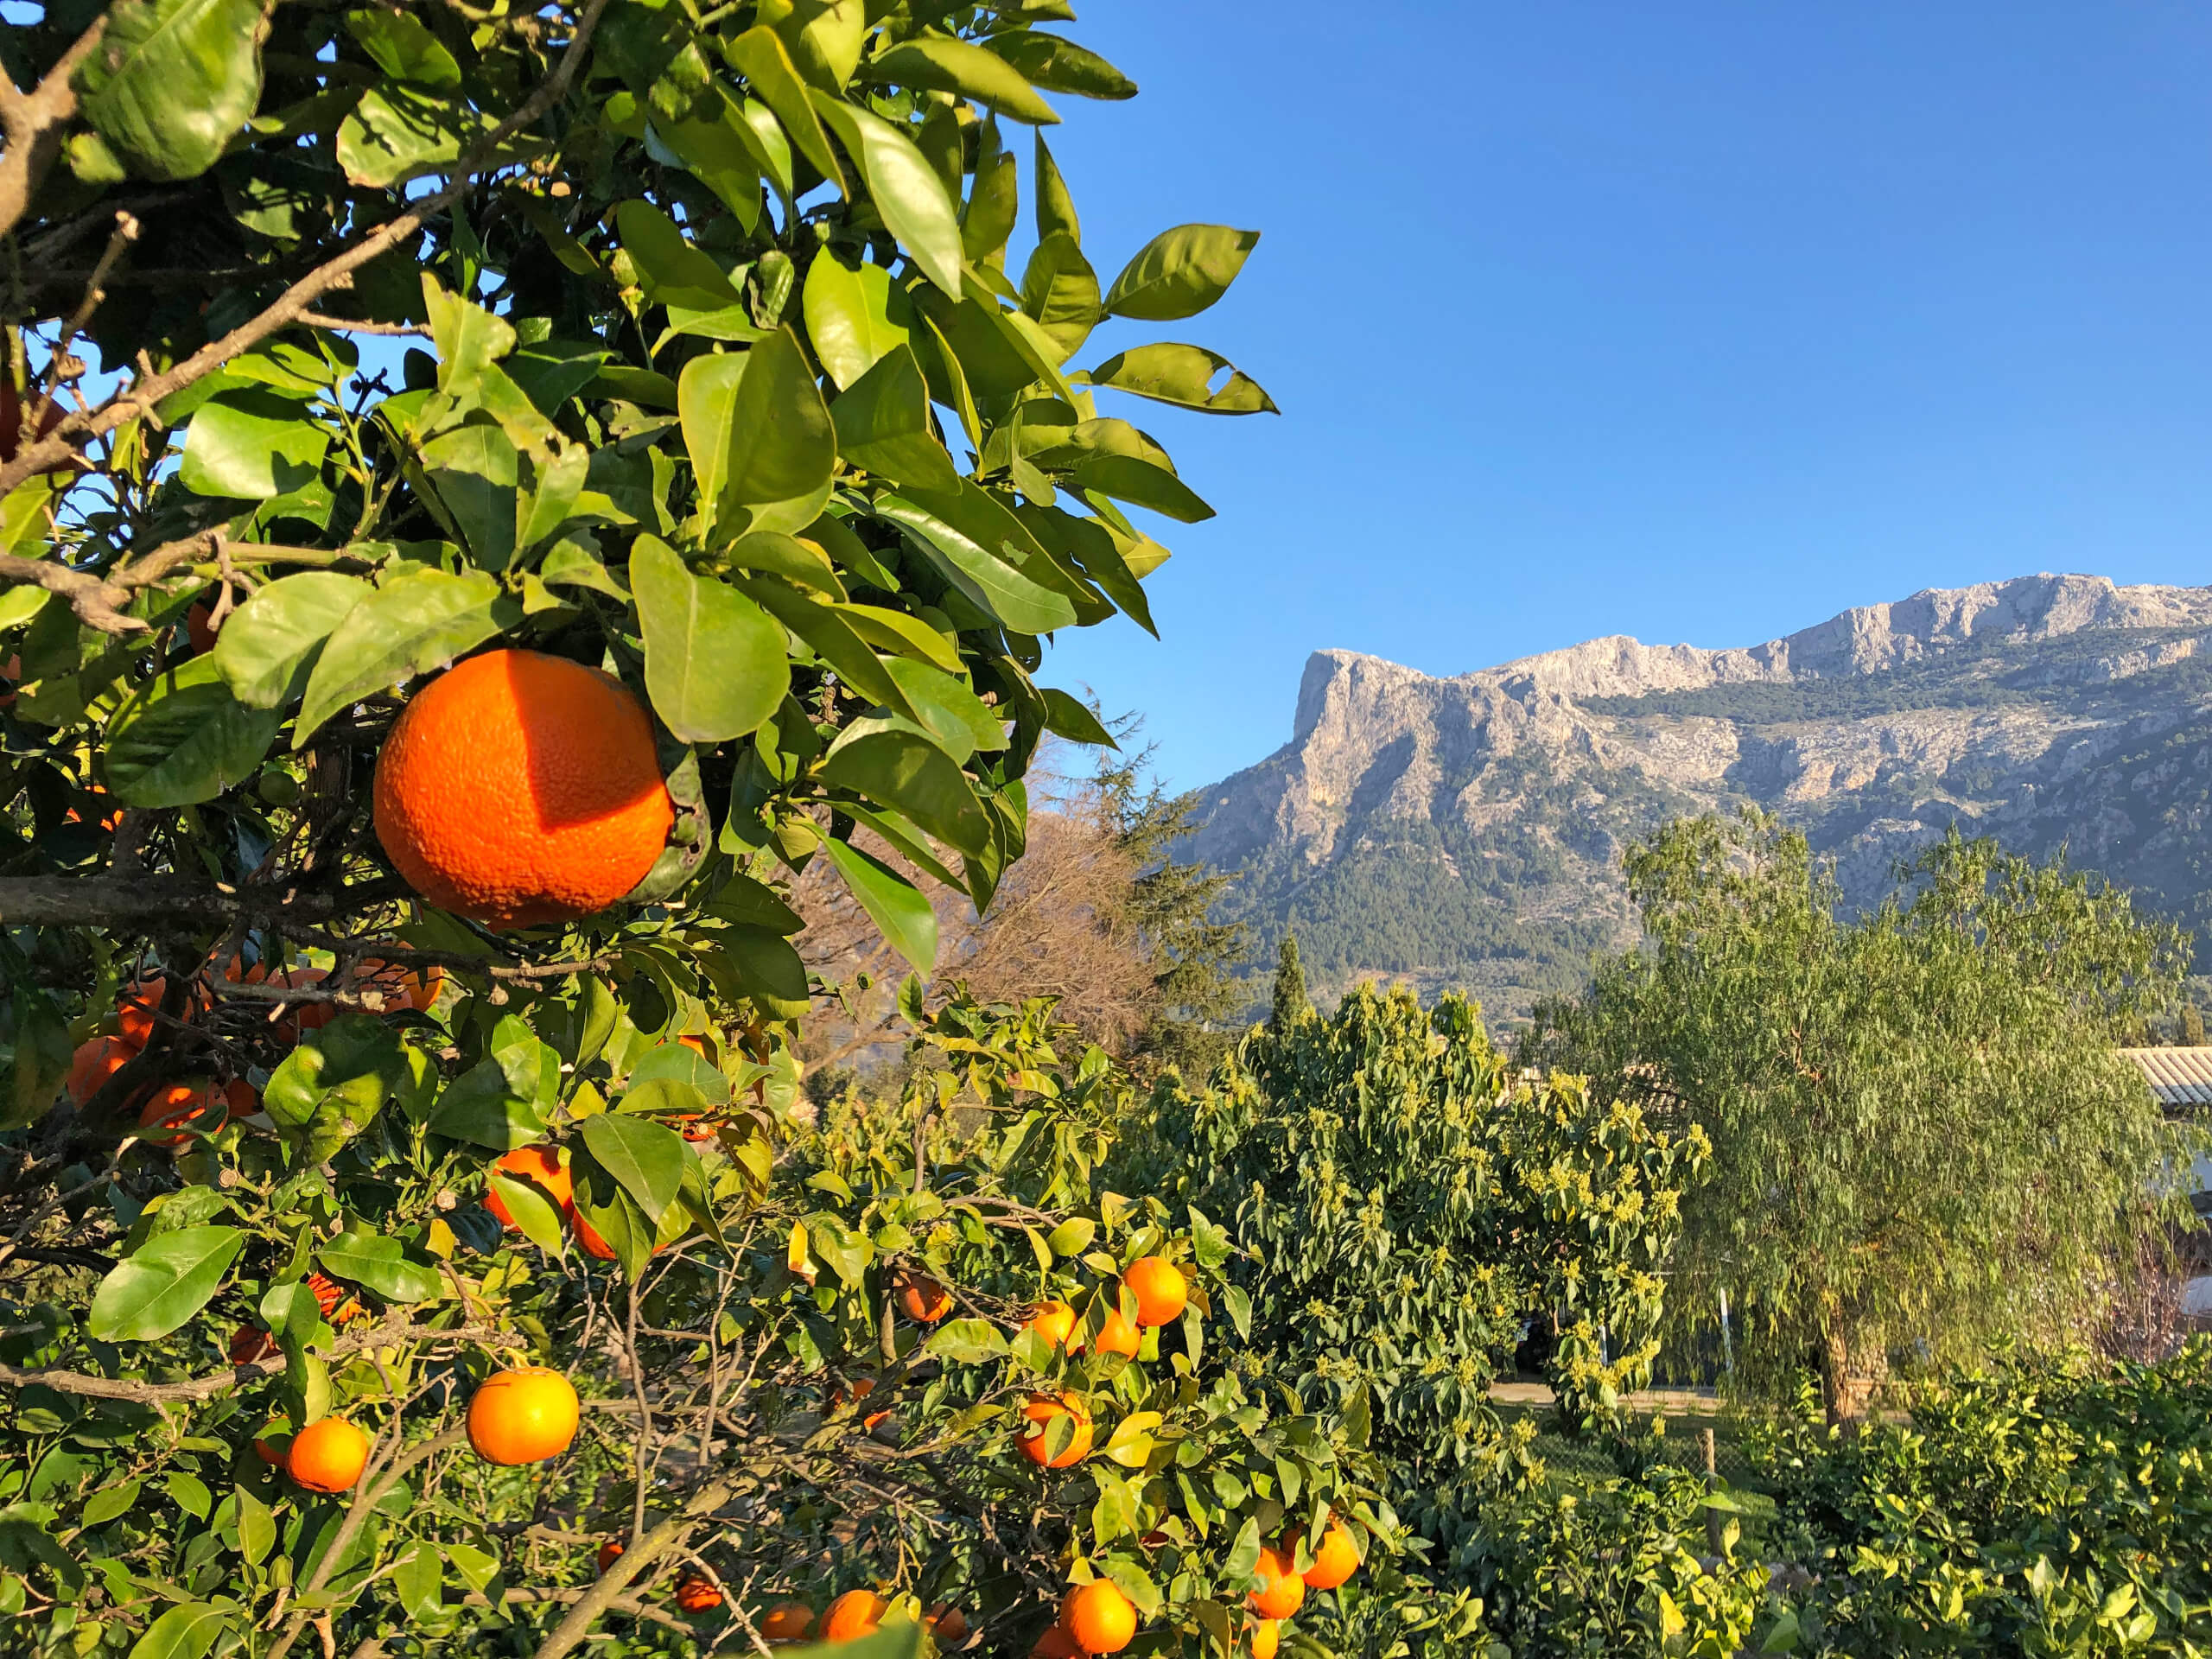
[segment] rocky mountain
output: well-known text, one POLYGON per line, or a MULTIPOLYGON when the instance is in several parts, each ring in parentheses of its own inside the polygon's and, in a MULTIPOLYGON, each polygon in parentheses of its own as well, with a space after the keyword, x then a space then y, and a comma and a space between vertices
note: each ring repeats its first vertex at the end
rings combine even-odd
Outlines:
POLYGON ((1788 638, 1740 650, 1650 645, 1618 635, 1448 678, 1346 651, 1318 651, 1306 665, 1288 745, 1202 794, 1192 847, 1205 862, 1244 872, 1228 905, 1251 925, 1265 964, 1285 928, 1295 929, 1310 977, 1332 989, 1366 976, 1471 989, 1500 1016, 1580 979, 1592 950, 1622 947, 1637 935, 1618 863, 1624 843, 1672 816, 1754 802, 1783 815, 1834 860, 1848 898, 1878 892, 1894 861, 1954 823, 2041 856, 2057 850, 2134 888, 2145 900, 2212 937, 2212 586, 2120 588, 2101 576, 2038 575, 1854 609, 1788 638))

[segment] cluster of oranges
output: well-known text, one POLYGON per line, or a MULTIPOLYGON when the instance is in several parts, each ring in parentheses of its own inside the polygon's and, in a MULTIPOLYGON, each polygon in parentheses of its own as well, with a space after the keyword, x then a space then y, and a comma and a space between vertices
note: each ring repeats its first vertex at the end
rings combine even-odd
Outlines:
MULTIPOLYGON (((1182 1316, 1188 1300, 1188 1286, 1180 1268, 1163 1256, 1140 1257, 1123 1270, 1122 1282, 1133 1294, 1137 1311, 1134 1325, 1121 1313, 1117 1299, 1109 1306, 1094 1345, 1097 1353, 1135 1357, 1143 1330, 1168 1325, 1182 1316)), ((1080 1396, 1070 1392, 1058 1396, 1033 1395, 1026 1406, 1020 1447, 1025 1456, 1040 1467, 1065 1468, 1081 1461, 1093 1447, 1093 1421, 1080 1396), (1060 1417, 1070 1420, 1073 1434, 1056 1456, 1051 1449, 1051 1425, 1060 1417)), ((1033 1307, 1025 1327, 1071 1354, 1081 1351, 1084 1339, 1072 1306, 1053 1300, 1033 1307)))
MULTIPOLYGON (((495 1373, 478 1388, 467 1406, 467 1429, 473 1448, 487 1462, 510 1466, 537 1462, 559 1455, 572 1443, 580 1421, 580 1402, 572 1385, 563 1373, 543 1367, 518 1367, 495 1373)), ((370 1436, 344 1416, 327 1416, 315 1421, 284 1440, 280 1424, 255 1440, 255 1451, 264 1462, 283 1466, 295 1484, 309 1492, 333 1494, 352 1490, 365 1472, 372 1446, 370 1436)))
MULTIPOLYGON (((753 1623, 763 1640, 771 1645, 787 1645, 811 1639, 838 1643, 869 1635, 879 1629, 890 1611, 890 1602, 876 1591, 857 1588, 834 1598, 817 1624, 814 1608, 805 1602, 791 1599, 766 1608, 753 1623)), ((673 1596, 681 1610, 696 1615, 723 1605, 724 1592, 713 1579, 692 1567, 678 1577, 673 1596)), ((948 1603, 938 1603, 924 1616, 923 1624, 944 1647, 965 1642, 970 1628, 962 1611, 948 1603)), ((623 1543, 611 1539, 601 1546, 595 1560, 601 1574, 626 1553, 623 1543)))

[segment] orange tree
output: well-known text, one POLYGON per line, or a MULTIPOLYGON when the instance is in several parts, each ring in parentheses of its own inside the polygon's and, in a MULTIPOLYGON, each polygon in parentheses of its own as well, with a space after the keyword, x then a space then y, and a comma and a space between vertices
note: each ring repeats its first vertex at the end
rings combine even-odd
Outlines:
POLYGON ((1255 238, 1217 225, 1168 230, 1102 283, 1042 132, 1055 94, 1123 99, 1132 83, 1063 32, 1063 0, 277 6, 256 0, 51 4, 6 38, 0 181, 7 360, 0 382, 0 1603, 19 1648, 70 1653, 565 1651, 903 1627, 893 1643, 1220 1653, 1255 1639, 1243 1604, 1266 1546, 1304 1564, 1346 1518, 1395 1543, 1344 1422, 1196 1375, 1227 1243, 1200 1215, 1090 1188, 1124 1086, 1097 1057, 1060 1065, 1041 1010, 911 1007, 931 1052, 905 1116, 801 1125, 792 1035, 812 996, 779 880, 822 861, 919 969, 935 951, 919 873, 988 903, 1025 838, 1024 769, 1044 734, 1103 737, 1078 701, 1036 681, 1047 635, 1147 611, 1141 581, 1167 555, 1124 515, 1208 516, 1156 442, 1094 402, 1105 391, 1215 414, 1270 409, 1260 388, 1205 347, 1166 341, 1077 357, 1108 316, 1173 323, 1222 296, 1255 238), (1020 1331, 1046 1292, 1088 1333, 1080 1355, 1020 1331), (1086 1592, 1067 1633, 1039 1632, 1073 1587, 1086 1592))

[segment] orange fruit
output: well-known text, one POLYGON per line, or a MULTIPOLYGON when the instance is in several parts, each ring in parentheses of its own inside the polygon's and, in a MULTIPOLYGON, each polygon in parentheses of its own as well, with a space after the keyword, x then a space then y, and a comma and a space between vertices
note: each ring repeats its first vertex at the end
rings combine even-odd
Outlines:
POLYGON ((933 1324, 944 1319, 952 1307, 951 1295, 944 1285, 930 1276, 903 1268, 894 1274, 893 1282, 907 1316, 918 1323, 933 1324))
MULTIPOLYGON (((854 1378, 849 1387, 841 1382, 831 1389, 828 1400, 829 1408, 833 1411, 845 1403, 847 1398, 865 1399, 873 1394, 878 1385, 875 1378, 866 1376, 854 1378)), ((891 1409, 865 1414, 863 1421, 863 1429, 870 1432, 894 1414, 891 1409)))
POLYGON ((812 1630, 814 1620, 813 1610, 803 1602, 786 1601, 770 1609, 759 1619, 758 1627, 764 1639, 772 1643, 792 1643, 804 1640, 812 1630))
POLYGON ((143 1047, 153 1033, 156 1024, 156 1015, 166 992, 166 980, 159 976, 130 985, 118 1001, 117 1023, 120 1037, 134 1052, 143 1047))
MULTIPOLYGON (((1321 1543, 1315 1551, 1313 1561, 1303 1575, 1307 1588, 1314 1590, 1332 1590, 1345 1582, 1358 1570, 1361 1561, 1357 1541, 1348 1529, 1332 1517, 1321 1543)), ((1294 1546, 1295 1538, 1287 1539, 1286 1545, 1294 1546)))
POLYGON ((572 1209, 568 1214, 579 1243, 588 1255, 600 1260, 612 1261, 616 1259, 617 1253, 613 1248, 582 1215, 572 1209))
MULTIPOLYGON (((559 1147, 551 1143, 537 1143, 508 1152, 494 1160, 491 1167, 505 1175, 536 1185, 561 1213, 567 1214, 573 1205, 573 1183, 570 1171, 563 1166, 559 1147)), ((495 1188, 487 1185, 485 1206, 505 1227, 512 1228, 518 1224, 495 1188)))
POLYGON ((1033 1395, 1023 1409, 1027 1426, 1023 1429, 1020 1444, 1023 1454, 1039 1467, 1064 1468, 1079 1462, 1090 1450, 1093 1440, 1093 1423, 1079 1395, 1068 1392, 1056 1401, 1048 1395, 1033 1395), (1054 1420, 1064 1417, 1071 1420, 1074 1437, 1058 1456, 1048 1459, 1049 1427, 1054 1420))
POLYGON ((950 1646, 963 1643, 970 1630, 963 1611, 947 1603, 938 1603, 932 1606, 925 1616, 923 1623, 931 1630, 940 1645, 950 1646))
POLYGON ((1062 1604, 1061 1624, 1080 1651, 1087 1656, 1119 1653, 1134 1640, 1138 1621, 1135 1609, 1126 1595, 1110 1581, 1101 1580, 1077 1587, 1062 1604))
POLYGON ((1250 1650, 1253 1659, 1275 1659, 1280 1639, 1278 1621, 1268 1619, 1255 1622, 1250 1632, 1250 1650))
POLYGON ((888 1610, 888 1601, 872 1591, 857 1589, 842 1593, 831 1603, 823 1620, 819 1635, 823 1643, 853 1639, 874 1632, 888 1610))
POLYGON ((194 654, 203 654, 213 648, 217 639, 212 607, 208 602, 202 601, 194 604, 186 613, 185 623, 188 643, 194 654))
POLYGON ((463 661, 417 693, 394 724, 377 765, 373 816, 378 838, 400 874, 429 902, 503 929, 573 919, 603 910, 632 889, 658 860, 674 819, 673 804, 662 779, 651 720, 640 702, 612 677, 558 657, 504 649, 463 661))
POLYGON ((1281 1620, 1293 1617, 1302 1605, 1306 1587, 1306 1580, 1293 1569, 1293 1559, 1273 1546, 1263 1547, 1253 1573, 1259 1584, 1248 1596, 1248 1606, 1262 1618, 1281 1620))
POLYGON ((233 1367, 251 1364, 275 1352, 277 1346, 270 1333, 251 1324, 238 1326, 234 1332, 228 1347, 228 1357, 233 1367))
POLYGON ((119 1037, 96 1037, 79 1046, 74 1052, 65 1085, 71 1102, 80 1108, 87 1104, 111 1077, 137 1056, 137 1047, 119 1037))
POLYGON ((580 1414, 578 1397, 568 1378, 561 1372, 543 1367, 520 1367, 496 1373, 480 1386, 469 1402, 467 1426, 471 1444, 480 1457, 494 1464, 512 1465, 544 1460, 566 1451, 576 1433, 580 1414))
POLYGON ((1117 1304, 1109 1303, 1106 1309, 1103 1325, 1096 1339, 1095 1352, 1100 1355, 1122 1355, 1133 1357, 1138 1353, 1141 1339, 1140 1330, 1122 1315, 1117 1304))
POLYGON ((436 1000, 444 982, 445 970, 436 963, 419 971, 374 958, 364 958, 356 966, 356 982, 362 989, 380 992, 390 1005, 394 1002, 418 1012, 426 1011, 436 1000))
POLYGON ((686 1612, 695 1614, 708 1611, 722 1605, 723 1593, 712 1581, 702 1576, 687 1575, 679 1580, 675 1592, 675 1599, 679 1607, 686 1612))
POLYGON ((293 1437, 286 1459, 286 1468, 294 1482, 307 1491, 328 1494, 349 1490, 358 1483, 365 1469, 371 1447, 368 1435, 344 1418, 327 1417, 308 1426, 293 1437))
POLYGON ((1039 1333, 1049 1345, 1064 1347, 1071 1353, 1079 1351, 1082 1343, 1074 1311, 1068 1304, 1057 1300, 1047 1300, 1033 1308, 1024 1328, 1039 1333))
POLYGON ((285 1467, 292 1439, 288 1421, 277 1418, 268 1423, 252 1442, 255 1454, 262 1463, 271 1467, 285 1467))
POLYGON ((603 1575, 607 1570, 625 1552, 625 1545, 618 1541, 611 1539, 602 1543, 597 1551, 595 1559, 596 1571, 603 1575))
POLYGON ((1188 1285, 1180 1271, 1163 1256, 1144 1256, 1131 1263, 1122 1276, 1137 1301, 1137 1324, 1146 1328, 1166 1325, 1182 1317, 1187 1300, 1188 1285))
POLYGON ((186 1128, 209 1132, 220 1128, 226 1121, 235 1094, 229 1088, 219 1094, 213 1084, 165 1084, 156 1090, 140 1110, 138 1122, 149 1144, 163 1148, 175 1148, 187 1142, 186 1128), (179 1132, 167 1135, 153 1132, 168 1128, 179 1132))
POLYGON ((1081 1659, 1081 1650, 1065 1630, 1056 1623, 1041 1635, 1031 1650, 1031 1659, 1081 1659))

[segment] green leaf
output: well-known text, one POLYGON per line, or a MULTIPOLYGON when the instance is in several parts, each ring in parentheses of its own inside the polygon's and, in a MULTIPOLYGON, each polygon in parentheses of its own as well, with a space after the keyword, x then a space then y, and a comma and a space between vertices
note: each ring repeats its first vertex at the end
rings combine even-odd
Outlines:
POLYGON ((963 249, 957 206, 934 168, 906 133, 879 115, 824 96, 817 96, 816 107, 857 162, 883 222, 924 275, 944 293, 957 299, 962 293, 963 249))
POLYGON ((886 665, 920 721, 950 755, 963 764, 977 750, 995 753, 1008 746, 1001 719, 976 695, 968 683, 931 664, 902 657, 890 660, 886 665))
POLYGON ((164 1478, 163 1484, 168 1494, 183 1512, 201 1522, 207 1520, 212 1508, 212 1495, 204 1482, 184 1470, 170 1471, 164 1478))
POLYGON ((166 181, 194 178, 211 168, 255 111, 261 92, 260 44, 265 29, 261 0, 122 0, 109 11, 104 36, 74 75, 81 113, 97 132, 143 177, 166 181))
POLYGON ((1072 1217, 1060 1223, 1046 1237, 1046 1243, 1056 1255, 1072 1258, 1078 1255, 1090 1248, 1096 1235, 1096 1224, 1088 1217, 1072 1217))
POLYGON ((1215 511, 1169 470, 1134 456, 1096 454, 1079 462, 1067 471, 1070 480, 1077 486, 1146 508, 1186 524, 1213 518, 1215 511))
POLYGON ((443 1565, 440 1547, 427 1541, 418 1541, 396 1560, 393 1572, 393 1586, 408 1617, 417 1624, 435 1621, 441 1611, 443 1565))
POLYGON ((433 1265, 410 1259, 401 1241, 352 1224, 317 1249, 316 1257, 322 1267, 334 1275, 367 1288, 389 1303, 413 1304, 435 1300, 441 1294, 442 1280, 433 1265))
POLYGON ((824 604, 777 581, 757 581, 744 584, 747 591, 782 623, 798 635, 855 691, 906 716, 917 715, 893 674, 834 605, 824 604))
POLYGON ((404 11, 356 10, 346 15, 346 28, 386 76, 392 79, 434 87, 452 87, 461 85, 461 67, 450 52, 422 21, 404 11))
POLYGON ((789 1659, 920 1659, 925 1651, 925 1627, 917 1623, 896 1622, 884 1625, 869 1635, 843 1641, 790 1650, 789 1659))
POLYGON ((246 1234, 226 1225, 185 1228, 160 1235, 118 1265, 101 1281, 92 1303, 88 1328, 95 1340, 110 1342, 152 1340, 180 1328, 213 1297, 229 1268, 246 1243, 246 1234))
POLYGON ((876 513, 910 531, 917 546, 963 594, 995 620, 1020 633, 1039 634, 1074 624, 1076 613, 1068 597, 1037 582, 1003 558, 988 550, 932 513, 895 496, 884 496, 876 502, 876 513))
POLYGON ((1088 98, 1120 101, 1137 95, 1137 85, 1102 56, 1063 38, 1037 31, 1018 30, 995 35, 986 42, 989 49, 1005 59, 1034 86, 1088 98))
POLYGON ((1061 364, 1080 346, 1104 316, 1097 276, 1071 235, 1057 232, 1039 242, 1025 268, 1021 286, 1021 308, 1053 343, 1061 364))
POLYGON ((781 632, 754 601, 723 581, 695 575, 667 544, 651 536, 639 537, 633 547, 629 573, 644 633, 646 687, 654 708, 672 734, 683 742, 718 742, 754 731, 775 712, 789 689, 789 664, 781 632))
POLYGON ((340 124, 334 154, 350 183, 372 188, 386 188, 444 170, 459 159, 465 145, 488 132, 493 121, 449 91, 428 91, 404 84, 387 83, 369 88, 340 124))
MULTIPOLYGON (((849 388, 891 353, 907 343, 910 330, 892 317, 893 288, 888 270, 869 264, 849 268, 825 248, 811 263, 803 289, 803 307, 808 337, 824 368, 840 390, 849 388)), ((905 310, 903 294, 898 303, 905 310)))
POLYGON ((912 352, 902 342, 893 347, 830 406, 838 450, 846 461, 899 485, 919 490, 957 492, 960 480, 951 459, 931 425, 927 385, 912 352))
POLYGON ((647 1218, 657 1225, 676 1199, 682 1181, 686 1150, 682 1136, 675 1130, 638 1116, 618 1113, 602 1113, 584 1120, 581 1135, 593 1157, 636 1201, 647 1218))
POLYGON ((828 557, 814 543, 775 532, 753 532, 741 537, 726 550, 730 564, 742 569, 776 575, 837 601, 846 599, 846 592, 828 557))
POLYGON ((964 853, 979 856, 990 844, 989 818, 960 766, 931 739, 891 722, 861 722, 848 728, 824 761, 820 776, 828 785, 849 790, 899 811, 927 833, 964 853))
POLYGON ((1007 1338, 994 1325, 983 1319, 965 1318, 949 1320, 934 1331, 924 1344, 925 1350, 931 1354, 958 1363, 977 1363, 1005 1357, 1009 1350, 1007 1338))
POLYGON ((495 1167, 487 1172, 487 1192, 497 1196, 524 1235, 550 1255, 560 1256, 565 1249, 562 1213, 547 1192, 535 1182, 510 1174, 495 1167))
POLYGON ((488 571, 503 571, 512 563, 516 549, 520 459, 516 446, 499 423, 476 418, 423 443, 418 454, 431 490, 449 517, 473 563, 488 571))
POLYGON ((926 974, 934 968, 938 933, 936 916, 926 897, 874 856, 834 838, 823 843, 823 849, 887 943, 918 971, 926 974))
MULTIPOLYGON (((975 181, 961 218, 962 244, 964 256, 972 265, 997 265, 1019 218, 1017 168, 1014 156, 1002 151, 978 162, 975 181)), ((989 289, 988 277, 970 277, 969 296, 989 289)))
POLYGON ((757 25, 724 45, 725 55, 774 114, 790 141, 842 195, 850 195, 842 169, 823 131, 807 87, 783 43, 772 29, 757 25))
POLYGON ((207 1603, 193 1602, 169 1608, 153 1622, 130 1649, 127 1659, 205 1659, 218 1637, 236 1629, 229 1611, 207 1603))
POLYGON ((1204 347, 1174 343, 1156 343, 1116 354, 1089 372, 1087 378, 1094 386, 1108 387, 1173 405, 1217 414, 1281 413, 1263 389, 1235 368, 1229 359, 1204 347), (1224 369, 1230 378, 1217 391, 1213 380, 1224 369))
POLYGON ((422 1101, 428 1075, 426 1058, 404 1045, 397 1031, 369 1014, 346 1013, 305 1036, 272 1073, 263 1094, 263 1109, 282 1126, 301 1128, 314 1121, 327 1105, 335 1107, 340 1117, 358 1130, 366 1127, 388 1103, 412 1111, 422 1101))
POLYGON ((532 1094, 518 1091, 497 1058, 486 1058, 455 1079, 439 1096, 426 1125, 432 1132, 505 1152, 532 1143, 543 1136, 548 1106, 532 1094))
POLYGON ((415 675, 437 669, 522 620, 521 601, 504 592, 492 576, 476 571, 456 576, 437 570, 419 570, 393 578, 353 608, 331 633, 309 677, 292 743, 296 751, 331 717, 356 701, 394 687, 415 675))
POLYGON ((354 606, 372 591, 368 583, 358 578, 326 571, 307 571, 280 578, 257 590, 226 620, 211 656, 237 702, 251 709, 277 709, 303 689, 308 671, 327 639, 354 606))
POLYGON ((676 306, 699 312, 711 312, 741 304, 741 296, 711 257, 690 245, 669 215, 644 200, 625 200, 615 211, 620 239, 642 283, 648 302, 676 306))
POLYGON ((186 488, 203 496, 245 499, 268 499, 301 488, 315 480, 327 452, 330 435, 302 403, 270 392, 242 390, 219 393, 200 406, 191 418, 178 477, 186 488))
POLYGON ((740 872, 733 872, 717 890, 706 912, 718 918, 746 925, 764 928, 783 936, 803 931, 804 920, 773 888, 740 872))
POLYGON ((1065 691, 1054 688, 1041 688, 1041 694, 1046 704, 1046 727, 1050 731, 1080 744, 1118 750, 1118 744, 1090 709, 1065 691))
POLYGON ((276 1528, 270 1509, 258 1496, 241 1486, 232 1489, 237 1506, 237 1521, 240 1554, 250 1565, 257 1566, 267 1556, 276 1540, 276 1528))
POLYGON ((1079 245, 1080 224, 1071 197, 1040 129, 1034 134, 1034 213, 1037 238, 1040 244, 1061 234, 1079 245))
POLYGON ((794 533, 814 523, 829 498, 837 458, 833 423, 796 337, 785 327, 743 353, 696 359, 684 368, 679 387, 679 405, 685 445, 700 482, 701 499, 712 505, 720 540, 753 530, 794 533))
POLYGON ((996 113, 1033 124, 1056 124, 1060 118, 1007 59, 969 42, 938 36, 921 36, 881 52, 868 61, 863 79, 870 84, 950 92, 970 99, 996 113))
POLYGON ((461 397, 476 391, 485 370, 512 353, 518 341, 512 325, 486 309, 443 288, 433 275, 425 271, 420 279, 424 314, 429 325, 438 362, 438 390, 461 397))
POLYGON ((1114 315, 1148 321, 1179 320, 1201 313, 1220 298, 1237 276, 1261 233, 1212 225, 1195 224, 1176 227, 1155 237, 1122 270, 1106 295, 1105 308, 1114 315))
POLYGON ((202 653, 135 687, 119 705, 110 725, 104 768, 108 788, 126 806, 168 807, 208 801, 257 772, 281 724, 281 715, 240 704, 225 683, 212 653, 202 653))
POLYGON ((762 167, 758 135, 747 124, 741 105, 726 87, 717 83, 685 120, 654 120, 653 130, 672 152, 728 206, 748 236, 757 228, 760 216, 762 167))
POLYGON ((137 1502, 142 1484, 137 1478, 99 1490, 86 1501, 83 1512, 83 1524, 88 1528, 102 1526, 131 1509, 137 1502))

